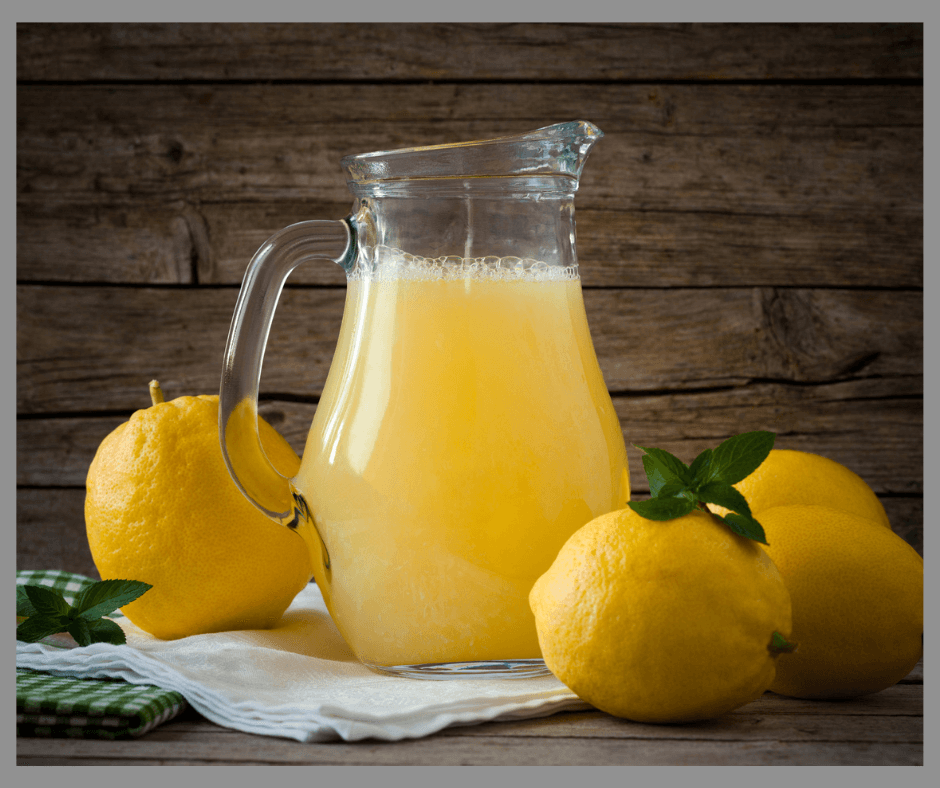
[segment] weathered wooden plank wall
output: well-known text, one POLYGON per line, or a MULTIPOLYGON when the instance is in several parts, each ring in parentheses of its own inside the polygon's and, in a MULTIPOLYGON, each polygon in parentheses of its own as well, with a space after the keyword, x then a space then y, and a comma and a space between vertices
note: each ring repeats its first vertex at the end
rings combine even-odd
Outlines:
MULTIPOLYGON (((224 341, 245 264, 264 238, 284 225, 306 218, 340 218, 352 205, 338 162, 347 153, 496 136, 577 118, 592 120, 606 133, 588 162, 577 201, 578 241, 586 303, 598 355, 628 442, 664 446, 685 459, 743 429, 774 429, 778 446, 822 453, 861 473, 884 501, 895 530, 922 552, 923 29, 921 25, 469 25, 25 25, 17 27, 17 567, 66 568, 96 575, 83 537, 84 476, 99 440, 148 400, 147 381, 159 377, 168 396, 217 392, 224 341)), ((299 269, 288 282, 273 328, 262 383, 263 411, 300 452, 330 361, 341 317, 344 279, 338 266, 299 269)), ((636 450, 631 449, 634 494, 647 493, 636 450)))

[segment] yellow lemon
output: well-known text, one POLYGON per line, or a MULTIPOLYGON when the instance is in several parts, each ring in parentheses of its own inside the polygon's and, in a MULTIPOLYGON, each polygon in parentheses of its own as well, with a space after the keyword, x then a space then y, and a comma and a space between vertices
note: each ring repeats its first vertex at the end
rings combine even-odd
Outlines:
POLYGON ((915 665, 923 653, 923 558, 906 542, 881 524, 840 510, 819 506, 782 506, 763 511, 759 517, 769 543, 765 549, 779 569, 792 598, 793 638, 799 645, 795 653, 782 655, 771 690, 780 694, 803 698, 847 698, 877 692, 899 682, 915 665))
POLYGON ((557 677, 586 702, 613 715, 646 722, 684 722, 715 717, 758 698, 772 683, 776 658, 773 633, 789 638, 791 621, 789 596, 779 573, 759 544, 735 534, 713 517, 700 511, 665 522, 648 521, 627 508, 598 517, 581 528, 565 543, 549 570, 536 581, 529 598, 545 663, 557 677))
MULTIPOLYGON (((266 628, 273 626, 313 574, 308 549, 300 536, 266 518, 239 492, 226 469, 218 442, 218 396, 181 397, 164 403, 157 383, 152 384, 154 406, 138 411, 106 437, 100 445, 88 471, 85 510, 86 530, 92 557, 102 578, 146 581, 154 587, 122 610, 134 624, 159 638, 172 639, 200 633, 238 629, 266 628)), ((267 423, 259 419, 263 447, 273 463, 283 474, 292 476, 299 470, 299 459, 286 441, 267 423)))
MULTIPOLYGON (((823 505, 843 510, 876 521, 890 529, 890 522, 880 501, 870 487, 855 473, 839 463, 819 455, 800 451, 774 449, 754 472, 734 486, 746 499, 753 515, 760 521, 759 513, 772 507, 790 505, 823 505)), ((728 514, 728 510, 712 505, 713 510, 722 515, 728 514)))

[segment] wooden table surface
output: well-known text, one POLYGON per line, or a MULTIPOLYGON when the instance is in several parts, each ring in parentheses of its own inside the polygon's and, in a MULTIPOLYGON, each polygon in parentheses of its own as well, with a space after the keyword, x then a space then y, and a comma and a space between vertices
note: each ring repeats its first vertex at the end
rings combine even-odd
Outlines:
MULTIPOLYGON (((83 530, 84 475, 101 439, 148 401, 147 381, 158 377, 168 397, 218 392, 224 343, 244 269, 253 252, 271 233, 299 219, 341 219, 352 204, 338 162, 344 154, 499 136, 581 117, 606 132, 587 162, 576 201, 579 258, 587 312, 597 355, 627 442, 635 498, 649 493, 634 444, 662 447, 687 460, 735 433, 763 428, 777 433, 777 446, 824 454, 859 473, 882 499, 894 530, 923 554, 923 26, 919 24, 695 25, 441 24, 369 25, 163 25, 22 24, 17 26, 17 569, 67 569, 97 577, 83 530)), ((133 743, 105 744, 19 740, 20 760, 94 759, 139 762, 684 762, 912 763, 921 757, 921 684, 905 683, 865 701, 814 705, 769 696, 723 719, 695 726, 651 728, 588 713, 451 730, 418 742, 305 745, 235 734, 188 715, 133 743)), ((329 367, 342 315, 345 283, 339 266, 309 265, 294 272, 281 296, 262 375, 261 412, 300 452, 329 367)))
POLYGON ((58 739, 17 739, 18 765, 193 765, 220 764, 471 765, 923 765, 923 671, 920 663, 904 681, 882 692, 852 701, 809 701, 786 698, 769 693, 753 703, 715 719, 687 725, 651 725, 619 719, 599 711, 565 712, 534 720, 485 723, 473 726, 450 728, 419 740, 310 743, 243 733, 218 726, 190 710, 138 739, 117 742, 58 739))

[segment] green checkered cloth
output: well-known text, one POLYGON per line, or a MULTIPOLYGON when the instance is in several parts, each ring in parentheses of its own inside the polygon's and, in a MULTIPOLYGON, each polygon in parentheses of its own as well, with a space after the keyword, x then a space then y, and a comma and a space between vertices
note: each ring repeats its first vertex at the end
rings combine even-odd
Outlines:
MULTIPOLYGON (((147 685, 135 685, 116 679, 90 679, 57 676, 17 667, 17 736, 31 736, 118 739, 141 736, 160 724, 176 716, 186 708, 186 702, 180 693, 147 685)), ((39 585, 58 590, 70 605, 83 588, 95 582, 92 578, 61 571, 17 571, 17 585, 39 585)), ((64 647, 51 638, 44 641, 45 645, 64 647)), ((122 617, 119 610, 110 617, 122 617)))

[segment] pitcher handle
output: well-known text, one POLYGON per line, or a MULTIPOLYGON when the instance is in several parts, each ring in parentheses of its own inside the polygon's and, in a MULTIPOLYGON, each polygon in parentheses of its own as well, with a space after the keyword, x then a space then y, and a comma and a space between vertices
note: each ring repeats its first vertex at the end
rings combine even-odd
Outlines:
POLYGON ((250 262, 243 279, 225 347, 219 402, 219 431, 222 454, 229 472, 237 487, 258 509, 276 522, 294 527, 305 513, 306 503, 295 499, 289 480, 276 470, 262 449, 258 425, 257 401, 263 357, 276 305, 287 276, 300 264, 316 258, 326 258, 338 263, 348 271, 355 259, 356 235, 351 219, 341 220, 312 220, 293 224, 277 232, 260 247, 250 262))

